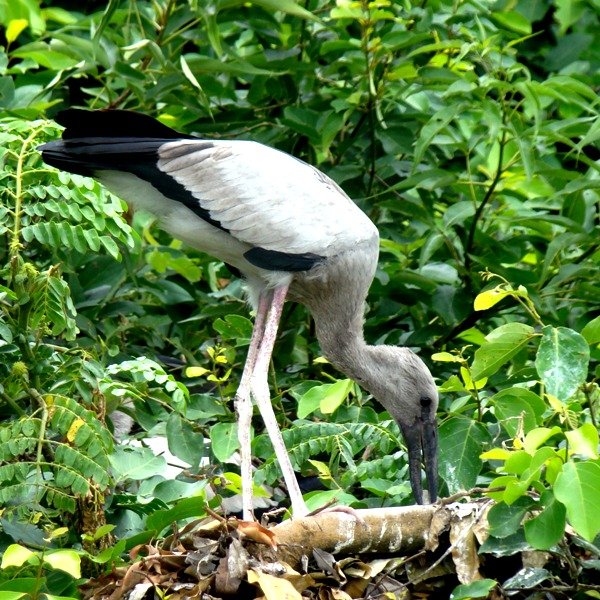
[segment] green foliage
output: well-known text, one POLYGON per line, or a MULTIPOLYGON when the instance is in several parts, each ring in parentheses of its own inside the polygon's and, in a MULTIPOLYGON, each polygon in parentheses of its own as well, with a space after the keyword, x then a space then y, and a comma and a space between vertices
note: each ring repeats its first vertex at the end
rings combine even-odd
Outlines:
MULTIPOLYGON (((6 239, 0 293, 0 414, 4 427, 28 430, 0 470, 11 482, 30 481, 36 451, 61 445, 39 437, 44 410, 70 400, 102 414, 119 407, 135 419, 137 437, 166 436, 171 452, 188 464, 194 476, 178 475, 177 493, 202 493, 193 477, 206 476, 222 495, 236 489, 235 473, 220 487, 212 476, 229 474, 236 442, 232 399, 251 330, 240 286, 224 265, 186 249, 155 228, 146 216, 125 214, 123 205, 92 181, 43 168, 34 147, 58 136, 58 128, 39 119, 66 105, 133 108, 153 114, 172 127, 213 137, 254 139, 281 148, 316 165, 336 180, 376 223, 381 233, 381 257, 364 330, 368 341, 413 346, 428 360, 433 349, 433 370, 440 383, 441 484, 444 494, 478 486, 495 498, 489 547, 556 549, 568 525, 589 541, 598 534, 598 419, 600 360, 600 217, 598 134, 598 2, 547 0, 536 2, 363 1, 115 3, 70 11, 23 0, 0 2, 6 43, 0 55, 1 229, 6 239)), ((273 397, 293 461, 305 475, 317 475, 332 494, 344 492, 366 506, 409 502, 405 458, 396 427, 358 390, 321 361, 306 311, 288 308, 274 358, 273 397)), ((107 510, 121 533, 141 533, 152 510, 169 511, 162 460, 145 449, 128 447, 111 454, 112 468, 123 489, 107 510)), ((81 459, 91 448, 81 441, 62 467, 44 466, 60 475, 60 489, 70 497, 85 485, 67 473, 74 464, 84 465, 87 486, 108 481, 81 459)), ((272 483, 279 474, 258 420, 253 452, 261 462, 256 481, 272 483)), ((538 586, 548 575, 541 568, 502 585, 518 587, 538 586)), ((456 590, 455 597, 486 595, 495 582, 486 580, 477 587, 456 590)), ((77 418, 92 427, 88 413, 77 418)), ((70 432, 61 421, 58 436, 70 432)))

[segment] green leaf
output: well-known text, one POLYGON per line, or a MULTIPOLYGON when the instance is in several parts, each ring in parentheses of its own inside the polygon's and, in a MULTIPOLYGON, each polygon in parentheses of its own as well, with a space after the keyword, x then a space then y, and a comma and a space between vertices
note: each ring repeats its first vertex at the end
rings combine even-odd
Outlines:
POLYGON ((25 19, 12 19, 8 24, 6 29, 5 34, 6 39, 9 44, 15 41, 23 30, 28 26, 28 21, 25 19))
POLYGON ((221 462, 226 462, 239 447, 238 432, 237 423, 230 422, 218 423, 210 429, 211 449, 216 458, 221 462))
POLYGON ((540 550, 548 550, 553 546, 559 543, 564 535, 566 520, 566 510, 565 505, 558 501, 551 491, 546 491, 542 497, 541 501, 544 506, 543 510, 534 517, 528 520, 524 525, 525 535, 528 542, 533 548, 540 550))
POLYGON ((512 438, 522 429, 526 433, 542 423, 542 417, 546 409, 546 405, 542 399, 536 394, 528 389, 512 387, 501 391, 494 395, 490 400, 494 407, 496 417, 501 425, 512 438))
POLYGON ((81 578, 81 558, 79 554, 73 550, 65 549, 61 549, 51 552, 45 553, 43 558, 45 563, 50 564, 54 569, 58 569, 70 574, 73 578, 77 579, 81 578))
MULTIPOLYGON (((269 11, 281 11, 291 15, 305 19, 316 21, 321 21, 318 17, 292 0, 252 0, 252 4, 259 6, 269 11)), ((232 2, 229 0, 226 4, 244 5, 244 0, 239 0, 232 2)))
POLYGON ((587 376, 590 353, 588 344, 581 334, 564 327, 557 327, 547 326, 542 329, 543 336, 538 349, 535 363, 536 369, 548 393, 563 401, 568 400, 586 380, 587 376))
POLYGON ((585 9, 585 3, 580 0, 554 0, 556 7, 555 17, 560 26, 559 32, 562 36, 576 21, 578 21, 585 9))
POLYGON ((600 463, 590 461, 581 463, 567 462, 558 476, 554 486, 555 497, 566 506, 568 520, 577 533, 587 540, 591 542, 600 531, 600 463))
POLYGON ((332 384, 328 392, 322 400, 320 404, 320 409, 323 414, 331 414, 341 406, 348 396, 353 386, 353 381, 349 379, 342 380, 339 380, 332 384))
POLYGON ((592 423, 585 423, 577 429, 570 431, 566 431, 565 434, 569 444, 569 454, 577 454, 587 458, 598 459, 598 454, 599 436, 598 431, 592 423))
POLYGON ((584 326, 581 332, 582 335, 590 346, 596 344, 600 344, 600 316, 597 316, 584 326))
POLYGON ((79 61, 66 54, 48 48, 43 50, 16 50, 13 55, 23 58, 30 58, 38 64, 51 70, 57 70, 70 69, 76 66, 79 61))
POLYGON ((4 569, 13 566, 20 567, 32 557, 36 554, 20 544, 10 544, 4 551, 2 557, 2 561, 0 565, 0 568, 4 569))
POLYGON ((489 435, 483 424, 464 417, 452 417, 441 425, 439 430, 440 474, 446 482, 450 494, 473 487, 481 470, 482 464, 480 456, 484 444, 489 441, 489 435))
POLYGON ((562 434, 562 430, 557 426, 551 427, 553 428, 539 427, 533 429, 526 434, 523 444, 525 451, 533 455, 535 452, 541 445, 554 436, 562 434))
POLYGON ((515 533, 520 527, 523 519, 527 513, 531 508, 533 501, 527 497, 519 498, 519 499, 511 505, 500 502, 492 506, 488 513, 487 519, 490 526, 490 534, 497 538, 504 538, 515 533))
POLYGON ((327 414, 333 413, 344 401, 352 388, 353 382, 348 379, 335 381, 335 383, 318 385, 313 387, 303 394, 298 403, 298 417, 302 419, 318 409, 327 414))
POLYGON ((416 143, 413 161, 413 175, 429 146, 432 144, 435 137, 445 130, 453 119, 465 108, 462 104, 456 103, 441 109, 432 115, 430 119, 422 128, 416 143))
POLYGON ((553 578, 553 576, 548 570, 537 567, 524 567, 511 577, 502 583, 502 588, 507 591, 514 590, 513 593, 517 593, 522 590, 538 587, 543 581, 553 578))
POLYGON ((468 584, 463 584, 456 587, 450 595, 450 600, 467 600, 471 598, 486 598, 491 591, 497 584, 496 580, 486 579, 480 579, 468 584))
POLYGON ((167 527, 171 528, 173 524, 183 519, 188 519, 192 517, 198 517, 206 515, 205 500, 203 496, 194 496, 196 497, 186 498, 180 501, 170 509, 162 510, 158 510, 149 515, 146 522, 146 527, 151 530, 155 530, 159 534, 167 527))
POLYGON ((471 371, 473 380, 477 381, 485 377, 489 377, 498 371, 500 367, 506 363, 521 350, 525 347, 534 334, 534 328, 525 324, 513 322, 500 326, 486 336, 486 342, 475 353, 471 371))
POLYGON ((495 12, 491 15, 494 20, 502 26, 517 33, 528 35, 532 33, 531 23, 522 15, 518 12, 514 11, 509 11, 505 12, 495 12))
POLYGON ((174 412, 169 415, 166 426, 166 433, 170 452, 180 459, 184 461, 194 469, 196 469, 203 455, 203 447, 204 449, 203 436, 201 433, 194 431, 189 422, 185 420, 177 413, 174 412))
POLYGON ((113 473, 116 480, 143 480, 158 474, 163 473, 167 464, 163 456, 155 456, 150 448, 135 448, 122 446, 116 448, 110 459, 113 469, 113 473))
POLYGON ((252 333, 253 323, 248 319, 240 315, 231 314, 224 317, 224 319, 218 318, 213 322, 213 328, 226 340, 238 340, 240 343, 248 344, 252 333))
POLYGON ((18 600, 26 596, 30 597, 30 595, 26 592, 11 591, 5 590, 0 590, 0 600, 18 600))

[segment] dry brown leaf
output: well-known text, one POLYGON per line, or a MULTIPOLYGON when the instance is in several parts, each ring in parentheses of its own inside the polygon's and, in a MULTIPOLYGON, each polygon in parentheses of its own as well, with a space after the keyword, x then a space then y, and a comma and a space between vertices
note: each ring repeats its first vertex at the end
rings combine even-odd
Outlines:
POLYGON ((230 522, 237 530, 253 541, 259 543, 271 546, 275 549, 277 549, 276 537, 274 533, 257 522, 253 521, 236 520, 230 522))
POLYGON ((129 567, 123 578, 120 582, 117 582, 114 590, 110 596, 110 600, 119 600, 121 597, 138 583, 146 580, 146 574, 139 569, 140 563, 135 563, 129 567))
POLYGON ((472 513, 461 518, 454 519, 450 526, 450 534, 451 552, 456 571, 457 579, 463 584, 467 584, 482 578, 479 569, 480 564, 477 549, 477 542, 473 529, 478 520, 478 515, 472 513))
POLYGON ((253 569, 249 569, 247 573, 248 582, 252 584, 258 584, 264 595, 267 600, 302 600, 302 595, 295 588, 291 582, 286 579, 278 577, 253 569))
POLYGON ((443 506, 437 509, 432 516, 429 528, 426 535, 425 548, 428 551, 435 551, 439 544, 439 536, 443 533, 448 530, 452 514, 452 513, 443 506))
POLYGON ((318 596, 318 600, 352 600, 352 597, 345 592, 340 589, 324 586, 319 589, 318 596))
POLYGON ((220 559, 217 569, 215 583, 215 590, 221 595, 235 594, 246 574, 249 556, 239 540, 234 538, 227 549, 226 556, 220 559))

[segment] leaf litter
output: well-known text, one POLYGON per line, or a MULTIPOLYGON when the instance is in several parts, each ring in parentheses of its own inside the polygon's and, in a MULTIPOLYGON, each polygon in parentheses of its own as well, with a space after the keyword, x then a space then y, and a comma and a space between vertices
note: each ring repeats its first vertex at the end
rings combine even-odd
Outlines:
MULTIPOLYGON (((429 531, 423 533, 424 544, 415 552, 369 552, 340 556, 319 548, 312 548, 298 559, 287 562, 283 544, 277 539, 276 528, 269 528, 257 523, 215 515, 189 524, 157 543, 136 546, 129 553, 132 564, 127 567, 115 567, 112 571, 86 583, 82 588, 83 600, 148 600, 154 598, 174 600, 226 600, 232 598, 243 600, 390 600, 441 598, 530 598, 532 593, 553 590, 552 598, 570 598, 570 592, 561 595, 561 589, 570 590, 556 575, 556 556, 549 552, 526 551, 520 543, 501 540, 504 549, 498 552, 490 535, 486 515, 493 501, 486 499, 461 504, 455 503, 430 510, 429 531)), ((596 548, 586 544, 585 556, 591 570, 600 569, 596 548)))

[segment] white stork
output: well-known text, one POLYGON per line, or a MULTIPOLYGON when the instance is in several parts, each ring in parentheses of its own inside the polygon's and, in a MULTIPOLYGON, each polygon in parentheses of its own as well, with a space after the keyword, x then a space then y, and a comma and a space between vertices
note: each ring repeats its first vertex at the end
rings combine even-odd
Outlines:
POLYGON ((252 487, 250 437, 253 397, 262 416, 288 488, 294 517, 308 513, 271 405, 268 384, 268 367, 285 298, 305 304, 312 314, 322 351, 332 364, 371 393, 399 423, 408 448, 410 480, 415 500, 422 504, 421 457, 424 463, 431 502, 437 497, 437 429, 434 421, 439 397, 432 376, 423 361, 408 348, 366 344, 363 335, 363 317, 366 297, 378 262, 379 235, 375 226, 334 181, 317 169, 285 153, 252 141, 207 140, 182 134, 145 115, 123 110, 97 111, 70 109, 58 113, 57 122, 66 127, 61 139, 41 146, 43 161, 60 169, 93 177, 136 208, 144 209, 158 217, 161 227, 180 240, 237 268, 245 277, 256 316, 247 358, 236 396, 241 452, 243 515, 248 520, 252 514, 252 487))

